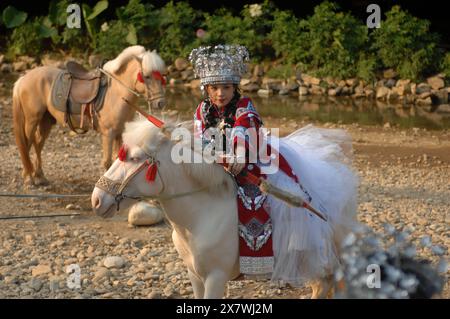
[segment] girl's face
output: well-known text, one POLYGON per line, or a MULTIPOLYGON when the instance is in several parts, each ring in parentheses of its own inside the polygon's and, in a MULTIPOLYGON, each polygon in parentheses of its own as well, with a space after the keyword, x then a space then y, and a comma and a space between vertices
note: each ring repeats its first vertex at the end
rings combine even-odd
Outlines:
POLYGON ((230 102, 234 95, 234 85, 232 84, 216 84, 212 85, 207 85, 206 89, 209 97, 213 103, 219 107, 223 107, 225 106, 230 102))

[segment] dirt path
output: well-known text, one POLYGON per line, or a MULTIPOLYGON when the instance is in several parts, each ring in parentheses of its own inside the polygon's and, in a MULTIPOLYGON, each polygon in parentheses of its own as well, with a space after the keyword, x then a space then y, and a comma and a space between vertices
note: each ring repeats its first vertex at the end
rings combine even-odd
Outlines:
MULTIPOLYGON (((171 242, 170 229, 165 223, 149 227, 133 228, 127 227, 126 216, 118 216, 110 220, 103 220, 91 214, 89 198, 73 200, 61 199, 44 200, 0 198, 0 216, 16 216, 50 214, 73 211, 81 213, 80 217, 0 221, 0 297, 31 298, 153 298, 164 297, 189 298, 193 297, 186 271, 171 242), (65 268, 74 262, 81 266, 82 288, 77 290, 67 289, 65 268), (109 270, 103 267, 103 260, 108 256, 119 256, 125 260, 124 268, 109 270)), ((431 236, 433 243, 444 247, 448 259, 449 235, 450 179, 450 131, 399 130, 394 128, 364 127, 357 125, 346 125, 325 124, 324 127, 342 127, 348 130, 354 139, 355 157, 354 165, 361 179, 359 203, 359 219, 380 231, 382 224, 388 222, 398 227, 407 226, 415 228, 414 235, 418 238, 425 235, 431 236)), ((74 136, 65 129, 55 126, 43 151, 44 171, 52 185, 24 191, 22 187, 21 164, 12 132, 11 101, 3 84, 0 89, 0 141, 0 193, 90 193, 96 181, 103 172, 100 166, 100 137, 93 132, 80 136, 74 136)), ((282 287, 262 282, 243 281, 229 283, 229 298, 309 298, 311 289, 282 287)), ((282 124, 284 134, 306 124, 291 121, 273 120, 265 125, 272 127, 282 124)), ((447 283, 442 297, 450 298, 448 274, 447 283)), ((421 255, 437 260, 425 251, 419 251, 421 255)))

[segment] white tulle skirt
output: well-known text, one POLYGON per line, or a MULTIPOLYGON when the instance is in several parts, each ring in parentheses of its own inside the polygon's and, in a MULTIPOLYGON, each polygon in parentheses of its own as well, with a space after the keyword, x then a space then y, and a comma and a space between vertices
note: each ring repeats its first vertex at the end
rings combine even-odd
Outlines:
MULTIPOLYGON (((336 129, 323 129, 308 125, 283 138, 278 139, 280 152, 288 162, 298 177, 302 188, 280 170, 274 174, 268 175, 269 181, 280 188, 287 190, 300 196, 304 199, 311 199, 310 204, 328 217, 327 223, 303 208, 292 207, 272 196, 267 196, 266 205, 273 222, 273 246, 275 262, 272 280, 285 282, 297 286, 330 274, 339 262, 338 251, 334 239, 338 237, 342 238, 355 225, 357 201, 357 191, 358 179, 351 167, 351 155, 352 151, 351 138, 345 131, 336 129)), ((269 143, 275 146, 275 137, 269 137, 269 143)))

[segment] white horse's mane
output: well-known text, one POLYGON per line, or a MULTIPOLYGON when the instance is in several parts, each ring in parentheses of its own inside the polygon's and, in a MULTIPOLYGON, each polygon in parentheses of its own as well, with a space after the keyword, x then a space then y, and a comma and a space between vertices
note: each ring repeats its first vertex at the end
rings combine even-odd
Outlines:
MULTIPOLYGON (((123 135, 123 142, 127 145, 137 145, 149 154, 156 154, 160 146, 165 142, 169 142, 170 139, 163 133, 161 129, 156 127, 147 120, 143 119, 126 123, 123 135)), ((228 176, 220 165, 207 163, 203 161, 200 163, 188 163, 174 164, 177 165, 182 165, 187 175, 195 179, 198 184, 206 186, 214 186, 209 190, 220 190, 227 186, 232 187, 228 176)), ((170 123, 170 122, 165 125, 171 127, 176 127, 178 123, 186 127, 187 122, 177 123, 170 123)))
POLYGON ((107 71, 111 73, 115 73, 119 71, 123 65, 131 59, 135 57, 139 58, 142 62, 143 72, 144 70, 144 75, 148 75, 153 71, 158 71, 164 73, 166 68, 165 64, 161 57, 157 54, 156 50, 150 51, 146 51, 145 47, 138 45, 134 45, 136 46, 131 46, 125 49, 114 59, 107 62, 103 67, 107 71))

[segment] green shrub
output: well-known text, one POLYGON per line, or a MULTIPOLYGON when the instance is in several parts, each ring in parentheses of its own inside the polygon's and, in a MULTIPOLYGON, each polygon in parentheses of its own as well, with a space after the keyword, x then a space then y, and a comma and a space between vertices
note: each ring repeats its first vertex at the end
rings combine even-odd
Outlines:
POLYGON ((101 30, 97 34, 97 46, 95 52, 99 53, 106 59, 110 59, 114 58, 125 48, 131 44, 127 41, 127 37, 130 31, 128 28, 128 26, 121 21, 116 20, 112 20, 107 23, 106 22, 102 25, 101 30))
POLYGON ((128 26, 129 31, 128 35, 129 39, 128 43, 132 44, 133 31, 134 29, 137 42, 147 48, 152 49, 157 48, 160 40, 158 26, 159 28, 159 10, 156 10, 152 4, 144 4, 139 0, 130 0, 127 5, 116 9, 116 15, 120 21, 128 26))
POLYGON ((429 29, 430 25, 429 21, 416 18, 400 8, 399 6, 393 6, 391 10, 386 13, 386 20, 381 22, 381 27, 377 29, 373 32, 373 47, 377 52, 382 62, 384 67, 394 68, 402 78, 408 78, 416 80, 427 71, 431 72, 437 68, 438 55, 438 51, 436 47, 438 39, 437 34, 431 33, 429 29))
POLYGON ((35 56, 39 54, 43 51, 44 45, 44 41, 40 33, 41 29, 41 25, 43 21, 43 17, 35 17, 32 21, 28 21, 15 28, 12 33, 8 45, 8 55, 14 58, 15 56, 20 55, 28 55, 35 56))
POLYGON ((330 76, 336 78, 346 78, 355 76, 357 73, 356 65, 368 41, 368 31, 366 26, 348 13, 337 12, 338 7, 335 3, 325 2, 315 7, 313 15, 307 19, 300 21, 300 32, 297 41, 300 49, 295 52, 299 55, 294 57, 305 66, 310 71, 318 76, 330 76))
POLYGON ((300 50, 299 37, 299 21, 291 11, 287 11, 275 10, 272 25, 272 29, 268 36, 272 46, 275 51, 276 56, 280 57, 288 63, 296 63, 302 60, 302 53, 305 54, 300 50))
POLYGON ((441 65, 441 70, 445 75, 445 76, 450 78, 450 53, 448 52, 447 52, 442 60, 441 65))
POLYGON ((160 9, 159 38, 160 36, 159 52, 163 59, 168 63, 172 62, 180 56, 187 57, 192 49, 195 45, 194 42, 196 38, 196 31, 200 24, 199 19, 201 16, 201 12, 190 7, 187 2, 178 2, 174 4, 173 0, 160 9))
POLYGON ((356 76, 368 82, 370 82, 376 79, 376 71, 377 71, 379 67, 379 63, 377 58, 372 54, 363 52, 364 53, 361 53, 356 66, 356 76))
POLYGON ((286 79, 290 78, 290 77, 295 75, 295 66, 288 64, 283 64, 272 67, 266 74, 269 78, 273 78, 286 79))
POLYGON ((244 45, 249 50, 251 58, 256 61, 261 61, 264 57, 271 56, 273 51, 268 40, 268 35, 270 31, 273 7, 273 5, 267 1, 261 4, 245 5, 240 16, 233 16, 229 9, 222 8, 217 10, 212 14, 204 13, 204 21, 202 25, 206 32, 205 38, 195 40, 194 46, 206 45, 229 44, 235 44, 244 45))

